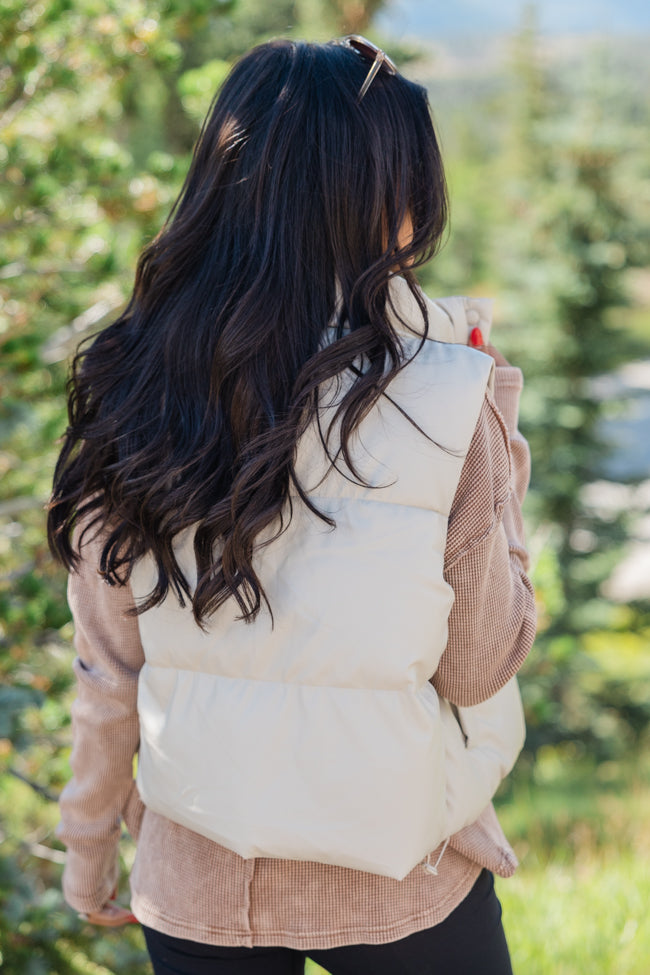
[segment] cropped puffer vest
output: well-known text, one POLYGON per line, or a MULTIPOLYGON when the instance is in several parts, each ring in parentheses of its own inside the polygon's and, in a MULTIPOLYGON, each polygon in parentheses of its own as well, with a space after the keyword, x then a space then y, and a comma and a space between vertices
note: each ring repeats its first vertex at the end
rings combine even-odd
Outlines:
MULTIPOLYGON (((429 336, 423 344, 396 320, 408 361, 354 435, 352 457, 370 488, 358 483, 339 459, 334 469, 325 455, 315 423, 299 441, 297 475, 318 508, 334 518, 337 527, 330 528, 295 497, 290 527, 276 540, 256 552, 255 564, 273 611, 274 623, 265 608, 251 625, 238 621, 234 599, 222 606, 202 632, 173 596, 138 617, 146 661, 139 679, 140 750, 137 779, 142 799, 149 808, 249 858, 258 856, 320 861, 401 879, 444 840, 479 817, 523 745, 524 727, 518 688, 514 679, 492 698, 472 708, 455 708, 439 697, 430 682, 447 642, 447 621, 455 595, 442 575, 449 513, 494 364, 489 357, 466 346, 468 329, 478 323, 486 336, 490 324, 487 303, 475 299, 453 298, 428 304, 429 336)), ((395 279, 392 295, 400 317, 421 332, 422 316, 403 279, 395 279)), ((154 565, 145 557, 135 567, 131 582, 136 601, 150 593, 154 583, 154 565)), ((323 391, 320 423, 326 431, 349 377, 323 391)), ((177 538, 177 556, 188 580, 195 580, 191 529, 177 538)))

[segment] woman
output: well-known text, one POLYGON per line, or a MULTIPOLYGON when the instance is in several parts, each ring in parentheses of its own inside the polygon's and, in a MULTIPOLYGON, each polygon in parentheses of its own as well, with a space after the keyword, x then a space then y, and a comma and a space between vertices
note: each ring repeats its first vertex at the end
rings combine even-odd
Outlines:
POLYGON ((60 836, 69 848, 63 888, 68 902, 95 924, 119 925, 132 917, 113 900, 121 819, 139 843, 131 878, 132 909, 144 929, 155 972, 301 972, 307 954, 331 972, 510 972, 492 873, 509 876, 517 865, 489 801, 522 746, 523 726, 514 676, 532 644, 535 617, 519 510, 528 480, 528 453, 515 427, 521 374, 482 341, 489 326, 485 303, 464 298, 432 303, 419 292, 412 270, 435 254, 447 220, 444 173, 424 90, 403 78, 386 55, 358 36, 323 45, 275 41, 259 46, 236 64, 208 115, 182 192, 166 225, 140 258, 133 295, 124 313, 76 358, 71 386, 70 422, 55 475, 48 527, 53 551, 70 570, 70 602, 76 626, 78 698, 74 706, 73 778, 62 794, 60 836))

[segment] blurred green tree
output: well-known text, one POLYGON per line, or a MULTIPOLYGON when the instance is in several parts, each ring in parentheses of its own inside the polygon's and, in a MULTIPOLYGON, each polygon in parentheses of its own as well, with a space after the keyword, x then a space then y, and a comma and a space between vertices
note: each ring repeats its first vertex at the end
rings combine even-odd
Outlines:
POLYGON ((44 542, 42 505, 47 497, 57 437, 65 426, 65 360, 81 337, 100 326, 124 302, 138 247, 156 232, 177 189, 186 160, 175 156, 162 136, 164 92, 175 90, 183 54, 182 37, 199 30, 215 4, 190 0, 182 4, 52 0, 49 4, 9 1, 0 8, 0 42, 4 58, 0 73, 0 352, 2 359, 0 414, 0 530, 0 770, 0 810, 3 851, 0 863, 0 965, 9 975, 130 971, 132 975, 149 970, 138 931, 102 938, 64 908, 59 890, 61 851, 50 837, 58 815, 53 799, 67 777, 70 688, 70 629, 62 573, 53 566, 44 542))
MULTIPOLYGON (((494 246, 495 271, 509 296, 509 320, 526 323, 510 329, 507 346, 527 375, 527 390, 522 409, 522 426, 529 439, 535 461, 529 510, 544 539, 537 568, 540 614, 540 637, 526 672, 525 690, 528 706, 528 748, 569 738, 578 741, 602 758, 618 756, 650 721, 650 674, 645 675, 646 696, 620 707, 629 674, 614 675, 601 667, 598 651, 603 633, 628 639, 638 622, 630 610, 605 598, 602 587, 611 572, 627 536, 626 512, 605 511, 585 488, 602 478, 609 447, 602 434, 604 416, 615 407, 596 394, 594 380, 639 352, 622 327, 628 309, 627 270, 648 261, 647 235, 644 219, 623 178, 626 142, 615 114, 608 120, 603 110, 611 83, 607 73, 593 74, 578 103, 541 65, 534 22, 529 19, 519 36, 515 53, 505 221, 498 224, 494 246)), ((644 635, 637 633, 640 654, 644 635)))

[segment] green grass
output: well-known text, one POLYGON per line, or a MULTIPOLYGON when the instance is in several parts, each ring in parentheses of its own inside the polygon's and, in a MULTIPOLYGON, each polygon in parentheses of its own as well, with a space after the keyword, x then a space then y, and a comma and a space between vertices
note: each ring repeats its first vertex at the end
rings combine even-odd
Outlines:
POLYGON ((650 923, 647 918, 650 901, 650 871, 647 857, 644 862, 628 852, 621 856, 613 851, 608 855, 590 856, 563 863, 552 858, 524 864, 512 879, 498 882, 497 889, 504 911, 504 922, 516 975, 647 975, 650 968, 650 923))
POLYGON ((650 785, 650 765, 647 748, 641 748, 635 758, 623 763, 608 762, 597 766, 577 756, 569 747, 542 750, 533 775, 516 779, 500 806, 500 818, 522 864, 512 879, 496 881, 504 912, 504 921, 516 975, 647 975, 650 970, 650 785))

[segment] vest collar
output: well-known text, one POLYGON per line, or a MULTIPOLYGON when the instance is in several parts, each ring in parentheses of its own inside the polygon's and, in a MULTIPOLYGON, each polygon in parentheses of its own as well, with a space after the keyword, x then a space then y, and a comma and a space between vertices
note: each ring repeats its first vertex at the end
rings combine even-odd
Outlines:
MULTIPOLYGON (((467 345, 471 329, 477 326, 481 329, 484 339, 488 341, 491 327, 492 311, 491 299, 455 296, 432 300, 418 288, 418 292, 424 301, 428 317, 428 326, 427 339, 446 343, 467 345)), ((424 319, 419 305, 406 280, 397 274, 390 281, 389 289, 388 318, 397 335, 413 339, 421 338, 424 334, 424 319)), ((340 301, 340 293, 337 297, 337 307, 340 301)), ((328 342, 333 338, 330 334, 328 342)))

